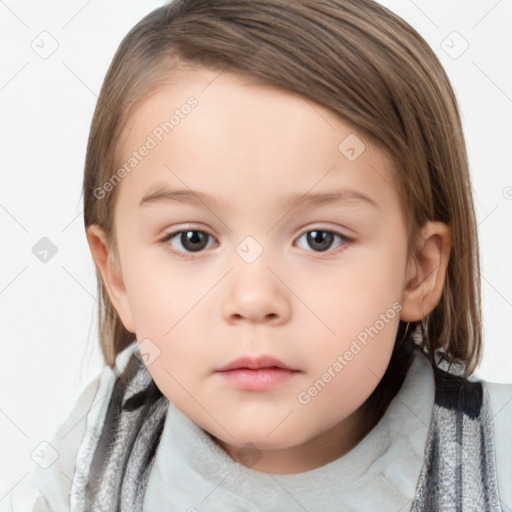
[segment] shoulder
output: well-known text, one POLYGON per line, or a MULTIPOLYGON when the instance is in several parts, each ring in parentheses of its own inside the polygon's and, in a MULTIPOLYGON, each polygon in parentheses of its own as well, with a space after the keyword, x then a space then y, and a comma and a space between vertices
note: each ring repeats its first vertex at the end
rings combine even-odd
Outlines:
POLYGON ((512 472, 512 384, 496 383, 482 380, 484 395, 487 396, 490 403, 494 433, 496 456, 498 483, 500 494, 500 499, 504 505, 512 508, 512 472))
MULTIPOLYGON (((512 427, 512 384, 506 383, 498 383, 482 380, 484 392, 488 397, 490 401, 495 425, 500 426, 505 426, 512 427)), ((511 436, 511 443, 512 441, 512 434, 511 436)))
POLYGON ((116 380, 124 370, 137 344, 135 340, 131 345, 125 348, 116 359, 116 366, 112 369, 108 366, 103 367, 79 394, 74 406, 64 421, 56 430, 51 440, 46 443, 44 448, 43 465, 34 464, 28 479, 33 490, 32 512, 40 511, 65 512, 69 511, 71 491, 76 468, 80 463, 80 449, 83 443, 97 427, 105 411, 116 380))
MULTIPOLYGON (((512 384, 506 383, 498 383, 482 380, 483 389, 490 402, 493 415, 493 422, 497 428, 508 427, 510 433, 512 425, 512 384)), ((512 433, 509 440, 512 446, 512 433)))

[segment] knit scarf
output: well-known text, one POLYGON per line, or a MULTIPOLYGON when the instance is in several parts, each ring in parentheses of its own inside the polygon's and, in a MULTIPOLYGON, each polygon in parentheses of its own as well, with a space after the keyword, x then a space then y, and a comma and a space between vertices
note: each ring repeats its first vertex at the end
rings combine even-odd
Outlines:
MULTIPOLYGON (((116 378, 108 405, 82 452, 83 458, 77 466, 73 482, 74 489, 71 502, 71 512, 141 512, 147 483, 165 421, 169 401, 157 387, 143 362, 139 350, 136 346, 124 371, 116 378)), ((501 512, 498 492, 492 418, 488 396, 484 395, 482 382, 473 382, 434 366, 435 388, 435 399, 426 443, 424 461, 410 512, 501 512)))

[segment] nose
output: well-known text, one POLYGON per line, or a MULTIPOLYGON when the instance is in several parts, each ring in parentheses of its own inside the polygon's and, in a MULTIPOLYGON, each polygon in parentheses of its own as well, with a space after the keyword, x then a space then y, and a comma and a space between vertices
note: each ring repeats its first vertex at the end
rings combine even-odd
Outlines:
POLYGON ((268 260, 262 254, 256 261, 249 263, 242 260, 236 261, 233 269, 228 275, 227 293, 222 308, 222 314, 225 321, 232 324, 236 324, 241 322, 262 323, 277 325, 284 323, 289 319, 291 310, 290 297, 291 293, 284 283, 285 279, 279 277, 275 269, 267 266, 268 260))

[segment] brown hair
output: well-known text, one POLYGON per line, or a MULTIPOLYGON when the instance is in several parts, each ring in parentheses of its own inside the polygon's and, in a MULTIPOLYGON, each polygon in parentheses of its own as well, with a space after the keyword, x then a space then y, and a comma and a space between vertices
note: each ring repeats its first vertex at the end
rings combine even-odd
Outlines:
MULTIPOLYGON (((240 73, 252 77, 254 81, 298 94, 331 110, 390 155, 394 164, 394 182, 408 226, 408 255, 413 256, 419 229, 429 220, 445 222, 451 226, 452 247, 442 296, 438 305, 422 320, 413 324, 413 329, 421 323, 420 342, 433 363, 436 352, 448 362, 463 362, 467 376, 480 364, 482 332, 478 242, 467 155, 456 97, 441 63, 424 39, 408 24, 398 16, 371 0, 194 0, 176 0, 150 12, 123 38, 106 75, 93 117, 87 149, 83 187, 85 227, 96 223, 105 231, 109 244, 115 249, 114 207, 117 187, 99 200, 93 192, 112 177, 120 161, 117 148, 128 118, 149 95, 166 82, 179 65, 200 66, 240 73)), ((134 340, 134 335, 125 329, 111 303, 97 268, 97 280, 100 292, 99 337, 105 362, 112 368, 118 353, 134 340)), ((406 325, 400 321, 395 349, 404 335, 406 325)))

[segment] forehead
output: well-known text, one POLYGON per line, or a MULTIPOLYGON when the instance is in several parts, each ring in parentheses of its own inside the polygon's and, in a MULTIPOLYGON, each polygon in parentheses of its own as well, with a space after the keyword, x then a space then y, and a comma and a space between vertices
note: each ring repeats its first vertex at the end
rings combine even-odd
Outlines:
POLYGON ((346 121, 332 111, 299 95, 256 82, 252 77, 204 68, 179 70, 171 75, 166 83, 143 101, 127 121, 129 129, 124 131, 118 154, 120 165, 130 169, 129 176, 123 180, 122 188, 129 189, 132 201, 137 201, 154 184, 163 182, 203 190, 217 190, 231 195, 249 191, 256 197, 261 190, 262 198, 296 186, 305 190, 342 184, 355 185, 386 202, 393 200, 392 163, 387 153, 373 144, 346 121), (148 148, 142 158, 139 154, 144 147, 148 148))

